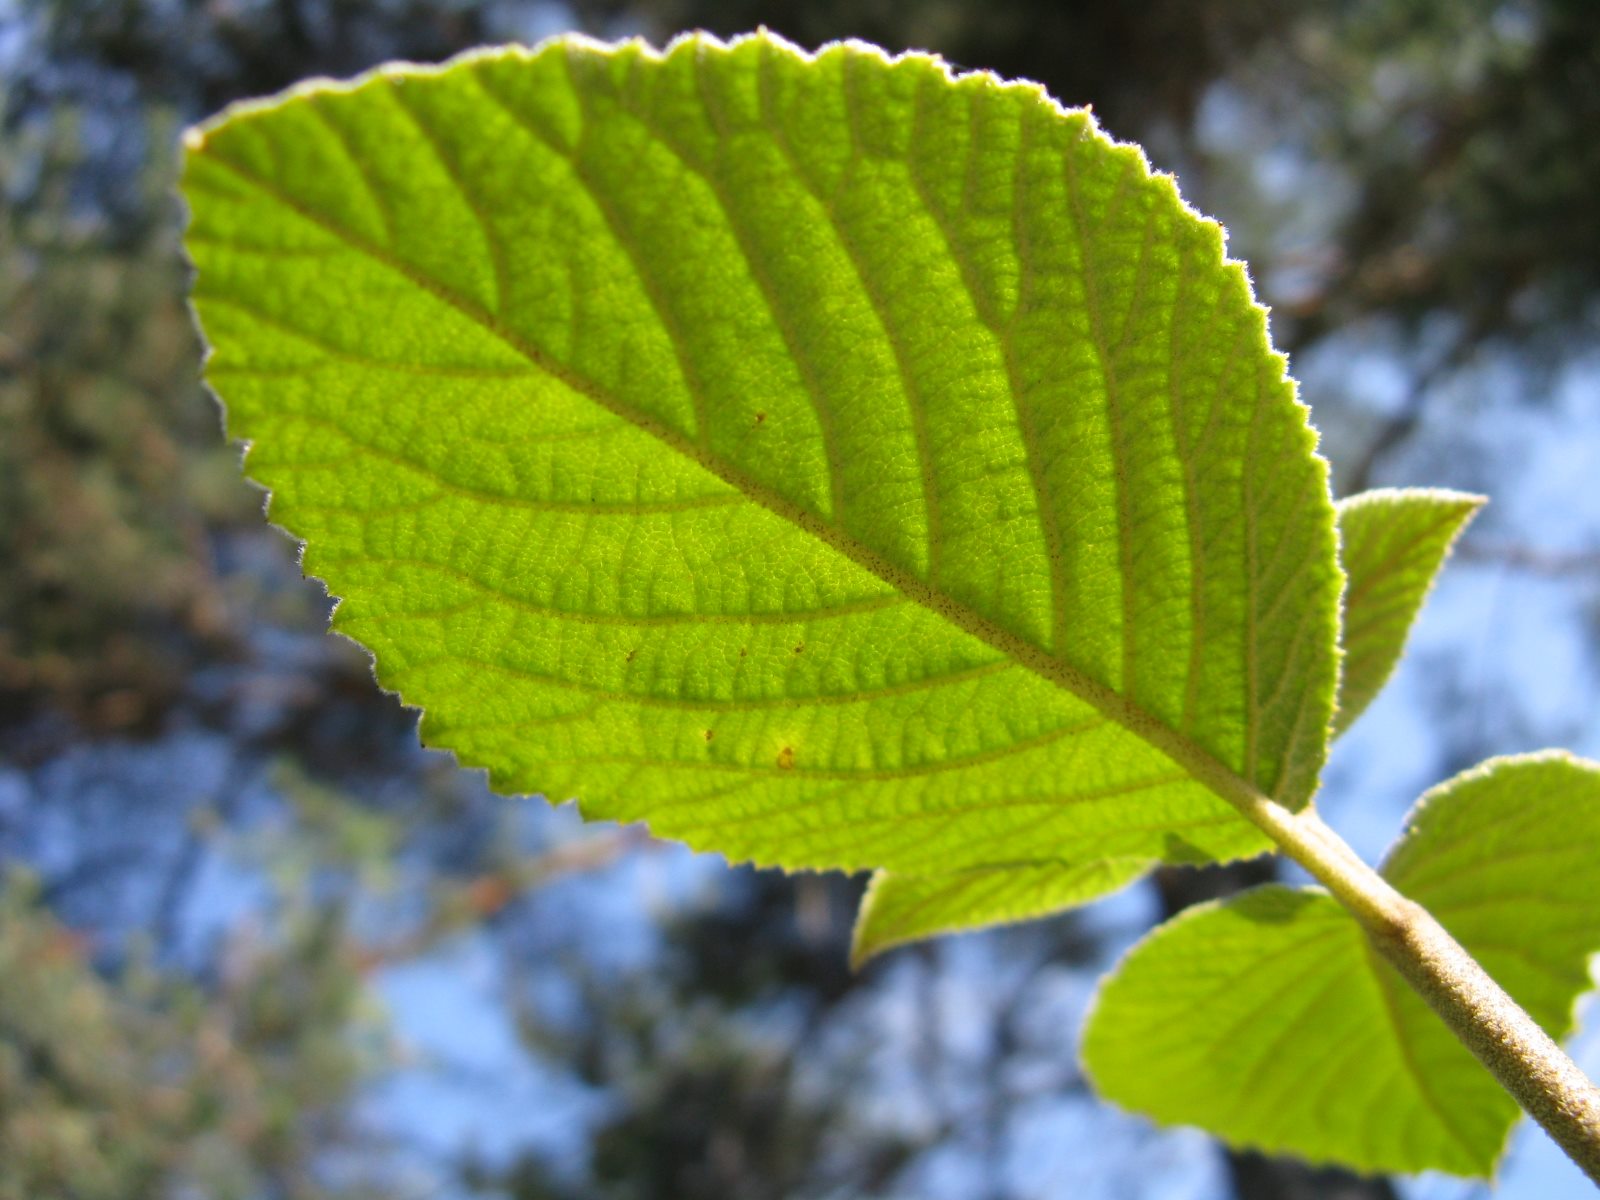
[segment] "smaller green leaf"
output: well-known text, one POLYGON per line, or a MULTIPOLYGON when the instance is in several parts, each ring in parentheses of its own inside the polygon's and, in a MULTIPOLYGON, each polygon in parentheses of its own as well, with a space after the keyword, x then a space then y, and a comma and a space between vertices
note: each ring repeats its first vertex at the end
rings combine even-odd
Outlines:
POLYGON ((1400 657, 1412 625, 1455 539, 1485 501, 1484 497, 1441 489, 1375 489, 1347 498, 1336 505, 1341 558, 1348 580, 1343 601, 1343 643, 1345 655, 1333 727, 1335 737, 1349 727, 1386 683, 1400 657))
POLYGON ((1357 924, 1321 890, 1270 885, 1187 910, 1138 944, 1103 986, 1085 1032, 1083 1061, 1101 1096, 1164 1123, 1200 1126, 1234 1145, 1378 1171, 1444 1170, 1465 1175, 1483 1175, 1491 1168, 1505 1123, 1502 1105, 1470 1122, 1440 1120, 1440 1106, 1480 1068, 1446 1030, 1430 1037, 1430 1015, 1388 967, 1374 962, 1357 924))
POLYGON ((851 959, 856 966, 896 945, 943 934, 1041 917, 1090 902, 1120 890, 1149 870, 1153 864, 1142 858, 1095 859, 1080 863, 1028 863, 937 874, 907 874, 877 871, 861 904, 854 934, 851 959))
MULTIPOLYGON (((1200 1125, 1234 1144, 1377 1171, 1440 1170, 1467 1176, 1489 1176, 1518 1114, 1515 1103, 1369 944, 1354 920, 1323 890, 1273 885, 1186 911, 1138 944, 1104 985, 1085 1028, 1084 1065, 1105 1097, 1163 1122, 1200 1125)), ((1383 870, 1392 883, 1430 910, 1552 1037, 1570 1032, 1575 999, 1591 986, 1587 960, 1600 942, 1600 766, 1558 752, 1492 760, 1428 792, 1414 809, 1383 870)))

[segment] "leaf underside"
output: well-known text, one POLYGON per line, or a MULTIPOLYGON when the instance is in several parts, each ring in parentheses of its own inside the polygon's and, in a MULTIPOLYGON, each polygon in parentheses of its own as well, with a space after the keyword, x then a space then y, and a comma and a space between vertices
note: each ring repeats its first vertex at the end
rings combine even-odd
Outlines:
POLYGON ((185 171, 197 310, 212 351, 206 368, 277 523, 305 541, 304 567, 340 598, 334 626, 374 651, 378 680, 424 711, 423 738, 488 771, 497 790, 579 798, 586 817, 649 821, 654 833, 765 865, 973 875, 1100 859, 1203 861, 1260 852, 1268 844, 1218 794, 1266 794, 1297 810, 1315 789, 1332 709, 1339 578, 1324 464, 1240 265, 1225 259, 1220 228, 1183 206, 1170 180, 1036 88, 848 43, 810 57, 761 34, 728 45, 697 35, 656 52, 571 38, 469 56, 441 69, 402 67, 237 108, 190 136, 185 171))
MULTIPOLYGON (((1084 1060, 1102 1096, 1165 1122, 1200 1125, 1236 1144, 1379 1171, 1409 1172, 1436 1169, 1466 1176, 1489 1176, 1518 1114, 1517 1105, 1370 945, 1352 917, 1320 889, 1271 886, 1187 911, 1140 942, 1105 983, 1084 1032, 1084 1060)), ((1600 766, 1556 752, 1491 761, 1430 791, 1416 807, 1382 871, 1398 889, 1427 908, 1546 1031, 1559 1040, 1572 1030, 1574 1000, 1592 986, 1587 961, 1600 944, 1600 766)))

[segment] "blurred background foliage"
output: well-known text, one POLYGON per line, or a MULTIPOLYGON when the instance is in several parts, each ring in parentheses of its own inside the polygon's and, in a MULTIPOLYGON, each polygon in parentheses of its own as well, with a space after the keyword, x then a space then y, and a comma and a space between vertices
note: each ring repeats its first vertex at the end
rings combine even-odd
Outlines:
POLYGON ((816 0, 0 0, 0 1066, 0 1198, 503 1197, 520 1200, 848 1197, 1459 1197, 1468 1189, 1363 1179, 1218 1151, 1195 1134, 1159 1134, 1094 1104, 1073 1061, 1074 1030, 1097 974, 1153 916, 1267 872, 1180 872, 1089 914, 901 951, 856 977, 844 965, 858 879, 752 875, 522 800, 505 801, 416 742, 414 717, 374 689, 363 654, 323 633, 329 603, 261 513, 200 381, 173 186, 178 130, 233 100, 397 57, 434 61, 476 44, 582 29, 601 36, 773 28, 807 47, 852 35, 1042 82, 1177 173, 1190 200, 1227 221, 1314 406, 1339 487, 1432 482, 1488 489, 1502 502, 1475 530, 1441 599, 1441 633, 1354 736, 1358 766, 1331 768, 1327 806, 1371 853, 1417 788, 1486 753, 1562 741, 1594 753, 1600 509, 1591 480, 1600 456, 1600 220, 1600 6, 1589 0, 1095 0, 816 0), (1534 632, 1490 639, 1509 616, 1534 632))

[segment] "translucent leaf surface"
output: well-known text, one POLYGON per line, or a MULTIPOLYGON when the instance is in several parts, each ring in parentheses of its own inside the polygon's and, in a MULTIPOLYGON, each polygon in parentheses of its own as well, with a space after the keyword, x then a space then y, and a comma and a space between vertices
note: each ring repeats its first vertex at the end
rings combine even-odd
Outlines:
POLYGON ((497 789, 579 799, 586 816, 649 821, 654 832, 763 864, 940 873, 1102 857, 1197 861, 1257 852, 1267 843, 1221 796, 1269 795, 1299 809, 1315 787, 1331 715, 1339 579, 1324 465, 1240 265, 1225 260, 1220 229, 1183 206, 1170 180, 1037 89, 846 44, 811 58, 764 34, 733 43, 687 38, 665 53, 573 39, 475 55, 441 69, 401 68, 236 109, 190 136, 185 175, 197 308, 212 351, 207 370, 278 523, 306 542, 303 565, 341 599, 335 626, 374 651, 379 679, 424 711, 423 737, 488 770, 497 789))
POLYGON ((1484 502, 1483 497, 1440 489, 1375 489, 1345 499, 1336 506, 1341 558, 1348 579, 1344 601, 1342 640, 1345 652, 1334 722, 1335 735, 1344 731, 1363 711, 1387 681, 1401 655, 1411 627, 1453 542, 1484 502))
MULTIPOLYGON (((1189 910, 1141 941, 1104 985, 1084 1035, 1085 1062, 1103 1096, 1165 1122, 1200 1125, 1236 1144, 1379 1171, 1437 1169, 1471 1177, 1489 1175, 1519 1112, 1515 1103, 1368 943, 1353 919, 1322 890, 1271 886, 1189 910)), ((1587 960, 1600 941, 1600 766, 1552 753, 1494 760, 1433 790, 1416 806, 1383 871, 1401 891, 1426 906, 1544 1028, 1558 1038, 1572 1030, 1574 1000, 1591 986, 1587 960)))
POLYGON ((881 871, 876 873, 863 900, 854 935, 851 958, 857 964, 896 945, 936 935, 1025 920, 1079 906, 1121 889, 1148 871, 1152 865, 1147 859, 1097 859, 1078 864, 1041 863, 1019 866, 1004 865, 936 874, 903 874, 881 871))

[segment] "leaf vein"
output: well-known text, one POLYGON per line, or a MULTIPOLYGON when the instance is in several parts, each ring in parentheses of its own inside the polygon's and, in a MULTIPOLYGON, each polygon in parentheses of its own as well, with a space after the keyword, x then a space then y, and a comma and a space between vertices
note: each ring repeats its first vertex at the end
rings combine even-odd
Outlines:
POLYGON ((481 201, 471 188, 459 166, 446 152, 437 132, 424 121, 400 80, 391 77, 386 91, 398 109, 407 117, 462 198, 483 241, 493 277, 495 299, 492 311, 498 315, 504 315, 507 305, 509 268, 503 246, 481 201))
MULTIPOLYGON (((1132 481, 1129 476, 1129 454, 1115 350, 1108 343, 1103 325, 1103 308, 1095 271, 1090 262, 1090 232, 1073 150, 1069 147, 1062 154, 1066 184, 1079 245, 1078 259, 1085 302, 1094 348, 1101 365, 1112 465, 1111 477, 1117 515, 1121 618, 1120 636, 1121 648, 1120 690, 1133 697, 1137 692, 1136 666, 1137 594, 1133 549, 1135 523, 1131 507, 1132 481)), ((1136 292, 1129 305, 1137 305, 1139 298, 1136 292)), ((1152 216, 1146 218, 1147 228, 1154 221, 1152 216)))
MULTIPOLYGON (((1012 182, 1011 222, 1020 271, 1016 309, 1001 333, 1002 348, 1025 461, 1036 504, 1050 569, 1051 585, 1051 622, 1050 649, 1057 658, 1064 660, 1069 626, 1065 552, 1059 520, 1041 454, 1040 434, 1026 396, 1015 344, 1015 328, 1031 301, 1034 271, 1024 207, 1027 155, 1032 136, 1030 124, 1025 114, 1020 120, 1019 145, 1016 170, 1012 182)), ((976 108, 974 99, 969 98, 969 104, 976 108)))
MULTIPOLYGON (((724 700, 714 698, 666 697, 632 691, 604 688, 558 676, 455 654, 447 654, 437 659, 411 664, 403 670, 413 673, 447 662, 456 663, 521 679, 597 696, 607 700, 666 710, 715 711, 738 713, 755 709, 791 709, 815 706, 846 706, 964 684, 991 674, 998 674, 1011 667, 1009 663, 989 663, 937 676, 843 693, 825 693, 794 697, 759 697, 724 700)), ((475 725, 463 725, 458 728, 479 728, 475 725)))
MULTIPOLYGON (((901 388, 909 412, 921 481, 926 527, 927 574, 930 581, 938 579, 942 532, 939 501, 927 420, 926 403, 907 363, 903 340, 892 331, 888 306, 868 271, 860 246, 837 213, 837 197, 824 198, 807 178, 772 106, 770 71, 772 47, 764 44, 760 61, 759 90, 761 109, 774 141, 797 184, 820 205, 838 244, 848 258, 895 361, 901 388)), ((854 112, 850 84, 852 60, 847 60, 843 70, 846 112, 854 112)), ((850 123, 853 160, 861 155, 853 119, 850 123)), ((841 178, 841 189, 848 176, 848 170, 841 178)))
MULTIPOLYGON (((317 558, 311 568, 376 565, 386 567, 399 566, 436 571, 482 592, 488 599, 515 607, 534 615, 585 624, 629 626, 718 625, 795 625, 880 611, 907 602, 904 597, 894 593, 805 610, 734 613, 710 613, 703 611, 635 615, 586 612, 544 606, 494 587, 455 567, 422 559, 400 558, 386 555, 379 558, 355 557, 335 559, 317 558)), ((408 612, 347 618, 365 621, 410 618, 422 614, 408 612)), ((1012 665, 1002 660, 972 670, 993 671, 1012 665)))

